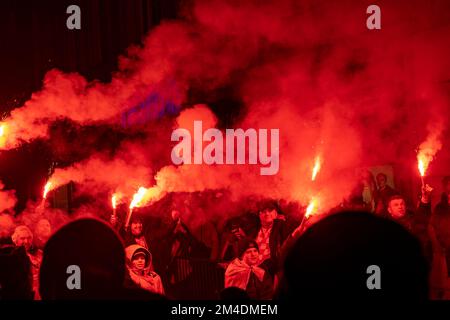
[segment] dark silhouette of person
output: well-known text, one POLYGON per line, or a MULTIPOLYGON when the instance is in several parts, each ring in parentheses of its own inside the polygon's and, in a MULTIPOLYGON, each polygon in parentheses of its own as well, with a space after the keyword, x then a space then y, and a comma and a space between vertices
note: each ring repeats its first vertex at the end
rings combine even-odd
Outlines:
POLYGON ((240 288, 234 287, 228 287, 220 291, 220 300, 231 301, 250 301, 250 298, 246 291, 240 288))
POLYGON ((25 247, 21 246, 17 247, 13 245, 1 247, 0 250, 0 300, 33 300, 34 293, 33 292, 31 282, 31 263, 26 252, 25 247))
POLYGON ((91 300, 142 300, 161 299, 161 296, 139 289, 125 289, 124 285, 126 265, 124 247, 117 233, 105 223, 97 219, 87 218, 73 221, 60 229, 50 238, 45 247, 40 272, 40 293, 43 300, 68 300, 72 299, 91 300), (68 277, 74 276, 75 272, 68 272, 68 266, 78 266, 80 271, 80 289, 67 284, 73 281, 68 277))
POLYGON ((375 216, 367 212, 360 212, 342 212, 327 217, 313 225, 299 238, 288 253, 284 262, 284 276, 279 287, 278 298, 292 303, 302 300, 340 300, 345 299, 349 301, 359 300, 370 301, 425 301, 428 296, 428 270, 426 261, 421 252, 421 247, 417 239, 401 225, 393 221, 375 216), (379 269, 379 273, 368 267, 375 266, 379 269))

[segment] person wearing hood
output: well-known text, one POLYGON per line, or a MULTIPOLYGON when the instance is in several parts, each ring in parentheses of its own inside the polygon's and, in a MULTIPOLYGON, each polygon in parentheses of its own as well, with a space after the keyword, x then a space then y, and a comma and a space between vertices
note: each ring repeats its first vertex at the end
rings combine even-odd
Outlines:
POLYGON ((272 298, 273 292, 273 282, 269 273, 261 267, 258 267, 259 261, 259 249, 256 241, 249 239, 243 239, 239 244, 239 257, 233 260, 226 269, 225 276, 225 288, 235 287, 246 291, 249 297, 256 300, 267 300, 272 298))
POLYGON ((148 291, 159 294, 164 295, 164 290, 160 276, 152 270, 152 255, 147 249, 142 246, 135 244, 128 246, 125 250, 128 273, 126 277, 125 286, 132 287, 137 286, 148 291))

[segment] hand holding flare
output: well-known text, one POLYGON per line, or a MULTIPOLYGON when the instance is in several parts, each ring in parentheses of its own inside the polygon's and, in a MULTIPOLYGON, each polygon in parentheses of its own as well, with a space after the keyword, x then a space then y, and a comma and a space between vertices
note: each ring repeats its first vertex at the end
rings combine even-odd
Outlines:
MULTIPOLYGON (((299 235, 304 231, 305 225, 309 218, 317 212, 317 210, 319 202, 317 197, 312 197, 309 204, 306 209, 305 214, 300 225, 294 231, 292 235, 295 237, 295 236, 299 235)), ((318 155, 315 159, 315 163, 312 172, 311 180, 314 182, 316 180, 317 176, 320 171, 322 163, 322 158, 318 155)))
POLYGON ((302 234, 306 226, 307 221, 311 218, 310 217, 317 213, 318 205, 319 202, 317 197, 313 197, 315 198, 312 198, 307 208, 306 209, 305 214, 300 225, 293 231, 292 236, 296 237, 302 234))

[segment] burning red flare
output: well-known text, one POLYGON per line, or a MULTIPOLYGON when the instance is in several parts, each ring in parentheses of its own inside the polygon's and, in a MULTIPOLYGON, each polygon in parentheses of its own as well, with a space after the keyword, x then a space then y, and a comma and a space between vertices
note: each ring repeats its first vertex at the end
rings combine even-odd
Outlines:
POLYGON ((418 151, 417 157, 418 165, 418 169, 422 178, 426 175, 426 172, 431 162, 434 158, 436 154, 442 147, 442 143, 440 139, 440 132, 437 128, 435 131, 431 132, 425 141, 419 146, 418 151))
POLYGON ((6 143, 6 124, 1 124, 0 127, 0 148, 1 148, 5 147, 6 143))
POLYGON ((418 162, 418 169, 422 178, 423 176, 424 178, 426 169, 423 159, 420 159, 419 157, 418 162))
POLYGON ((112 204, 112 208, 115 209, 116 209, 117 202, 117 198, 116 194, 113 194, 111 200, 112 204))
POLYGON ((312 176, 311 180, 314 182, 321 168, 322 161, 320 156, 317 156, 315 160, 315 164, 312 172, 312 176))
POLYGON ((143 187, 140 187, 136 193, 134 195, 129 207, 129 211, 127 217, 125 225, 125 229, 127 229, 128 228, 132 213, 133 213, 133 208, 134 208, 140 205, 144 197, 147 192, 147 189, 143 187))
POLYGON ((140 187, 136 193, 134 195, 129 207, 131 210, 136 207, 138 207, 141 203, 148 189, 144 188, 145 187, 140 187))
POLYGON ((50 189, 52 186, 52 182, 48 181, 50 182, 47 182, 44 188, 43 197, 43 199, 46 199, 48 192, 52 189, 50 189))
POLYGON ((306 210, 305 217, 306 219, 317 212, 318 203, 318 199, 316 198, 312 198, 306 210))

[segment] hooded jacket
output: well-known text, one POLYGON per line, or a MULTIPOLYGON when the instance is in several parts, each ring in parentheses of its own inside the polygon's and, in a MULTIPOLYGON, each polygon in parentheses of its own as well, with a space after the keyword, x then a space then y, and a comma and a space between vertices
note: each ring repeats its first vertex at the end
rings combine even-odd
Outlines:
POLYGON ((128 275, 126 281, 126 286, 132 287, 137 285, 141 288, 157 294, 164 294, 164 290, 160 276, 152 270, 152 256, 150 252, 145 248, 136 244, 128 246, 125 250, 128 275), (137 253, 143 253, 146 257, 146 262, 145 266, 143 270, 139 270, 133 266, 132 259, 137 253))

